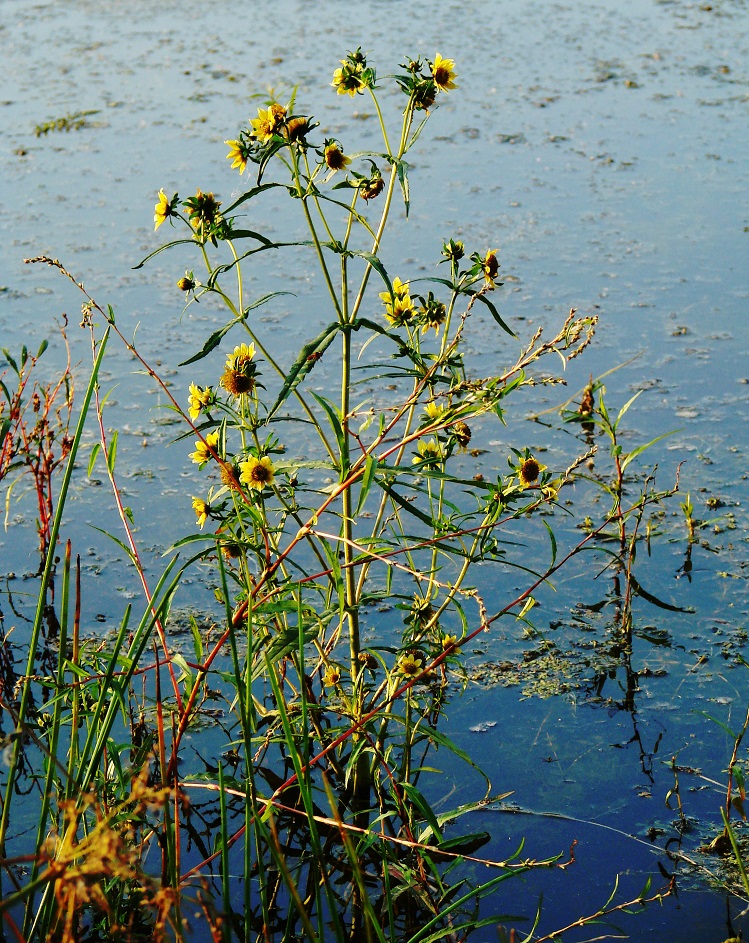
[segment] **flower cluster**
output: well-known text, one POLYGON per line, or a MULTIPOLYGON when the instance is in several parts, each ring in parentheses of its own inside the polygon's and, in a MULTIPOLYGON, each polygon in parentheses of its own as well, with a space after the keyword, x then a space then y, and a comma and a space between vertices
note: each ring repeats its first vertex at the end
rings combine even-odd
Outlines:
POLYGON ((457 76, 454 60, 444 58, 437 52, 433 61, 416 58, 400 65, 406 72, 395 78, 401 88, 410 98, 417 109, 428 110, 434 103, 438 92, 447 92, 458 87, 454 80, 457 76))
POLYGON ((339 95, 347 94, 353 97, 358 93, 363 93, 366 88, 374 89, 376 85, 376 75, 375 70, 367 66, 366 56, 359 47, 353 52, 348 52, 346 58, 340 61, 342 67, 335 70, 331 84, 339 95))

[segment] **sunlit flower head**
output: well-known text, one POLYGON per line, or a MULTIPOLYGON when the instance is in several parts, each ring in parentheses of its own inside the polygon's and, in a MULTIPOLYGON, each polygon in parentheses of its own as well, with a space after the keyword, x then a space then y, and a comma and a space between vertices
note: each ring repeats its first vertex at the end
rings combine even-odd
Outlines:
POLYGON ((435 421, 442 417, 447 412, 447 408, 446 404, 435 401, 437 400, 432 400, 425 405, 425 413, 429 420, 435 421))
POLYGON ((481 267, 487 284, 493 287, 499 270, 499 263, 496 254, 497 250, 488 250, 481 263, 481 267))
POLYGON ((195 280, 193 272, 188 271, 183 277, 178 280, 177 287, 182 291, 186 293, 194 290, 197 284, 195 280))
POLYGON ((253 343, 247 344, 236 345, 232 353, 227 356, 226 365, 226 369, 240 370, 253 360, 256 351, 253 343))
POLYGON ((225 159, 232 160, 231 169, 238 168, 240 173, 243 174, 246 168, 248 157, 247 149, 241 141, 237 140, 228 140, 224 142, 230 149, 225 159))
POLYGON ((162 188, 158 194, 158 201, 155 205, 154 220, 154 228, 156 231, 164 221, 173 214, 173 206, 174 200, 168 199, 162 188))
POLYGON ((422 465, 434 465, 442 461, 444 457, 440 444, 436 439, 422 440, 417 444, 417 453, 413 459, 413 464, 422 465))
POLYGON ((462 449, 466 449, 471 439, 471 431, 468 425, 464 422, 459 420, 453 424, 450 430, 457 443, 462 449))
POLYGON ((340 682, 341 676, 341 671, 336 665, 329 665, 326 670, 323 676, 323 684, 328 687, 334 687, 340 682))
POLYGON ((364 83, 361 78, 361 69, 347 60, 340 60, 342 67, 334 71, 333 80, 331 85, 336 88, 337 94, 349 94, 352 98, 359 92, 363 92, 364 83))
POLYGON ((201 440, 196 440, 195 445, 195 451, 189 455, 193 462, 201 466, 210 461, 213 456, 211 449, 214 453, 217 451, 219 442, 219 431, 210 433, 205 437, 205 441, 201 440))
POLYGON ((198 417, 202 410, 212 404, 213 400, 213 392, 210 386, 204 389, 192 382, 189 386, 189 394, 188 401, 190 418, 194 421, 198 417))
POLYGON ((435 331, 438 335, 441 325, 445 322, 447 313, 445 305, 433 297, 433 293, 431 291, 425 303, 419 310, 419 317, 423 325, 422 332, 425 333, 432 327, 435 331))
POLYGON ((378 294, 385 306, 385 317, 393 324, 397 326, 405 324, 410 319, 414 312, 414 306, 410 296, 408 284, 401 282, 400 278, 396 276, 392 282, 392 294, 388 291, 384 291, 378 294))
POLYGON ((208 503, 202 499, 198 498, 193 498, 192 505, 194 511, 196 515, 197 523, 201 529, 202 529, 210 512, 210 507, 208 503))
POLYGON ((240 463, 241 474, 240 475, 240 481, 248 486, 250 489, 261 490, 266 487, 272 486, 275 478, 275 471, 271 460, 267 455, 259 459, 253 456, 244 462, 240 463))
POLYGON ((444 651, 451 650, 451 654, 455 655, 460 654, 460 648, 456 646, 458 640, 456 635, 446 634, 441 638, 441 646, 444 651))
POLYGON ((520 483, 523 488, 527 488, 533 486, 538 480, 540 475, 547 468, 532 456, 528 456, 521 461, 518 470, 518 476, 520 483))
POLYGON ((222 375, 220 379, 221 386, 234 397, 238 397, 252 392, 255 385, 255 380, 252 374, 234 370, 227 369, 222 375))
POLYGON ((331 171, 336 171, 344 169, 351 163, 351 159, 344 155, 338 144, 334 141, 326 143, 324 150, 324 159, 326 164, 331 171))
POLYGON ((397 664, 397 669, 400 673, 409 677, 413 677, 419 674, 423 667, 423 659, 412 653, 407 653, 399 657, 397 664))
POLYGON ((447 91, 458 88, 454 80, 457 76, 455 70, 455 64, 453 59, 443 59, 439 53, 437 53, 432 68, 432 76, 437 87, 442 91, 447 91))
POLYGON ((227 356, 226 369, 221 378, 220 383, 228 392, 237 397, 249 393, 254 389, 257 370, 256 365, 253 361, 255 350, 254 344, 242 344, 235 347, 233 352, 227 356))
POLYGON ((258 117, 250 121, 252 129, 252 136, 258 140, 262 144, 267 143, 281 127, 286 117, 286 109, 281 105, 277 103, 273 103, 266 109, 258 109, 258 117))

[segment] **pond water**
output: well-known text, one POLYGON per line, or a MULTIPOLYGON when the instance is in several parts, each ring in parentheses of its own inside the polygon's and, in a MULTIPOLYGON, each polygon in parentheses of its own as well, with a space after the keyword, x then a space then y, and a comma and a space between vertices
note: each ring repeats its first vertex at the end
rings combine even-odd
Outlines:
MULTIPOLYGON (((510 444, 544 451, 544 462, 564 467, 581 444, 558 427, 558 407, 593 377, 619 366, 606 380, 609 404, 619 408, 636 390, 645 390, 626 417, 625 442, 638 443, 673 432, 642 456, 643 469, 657 464, 662 488, 679 479, 704 527, 685 567, 687 542, 676 500, 647 560, 637 561, 641 584, 671 609, 636 599, 634 648, 629 663, 605 659, 618 590, 592 554, 562 573, 555 587, 538 593, 534 635, 502 620, 465 654, 471 682, 449 707, 448 730, 514 804, 475 814, 476 826, 494 834, 486 857, 502 858, 524 837, 533 858, 566 850, 577 840, 575 865, 566 872, 530 877, 512 899, 484 903, 504 913, 531 913, 543 892, 542 931, 563 925, 604 902, 620 874, 622 894, 637 895, 650 875, 659 887, 675 866, 665 850, 680 850, 708 869, 697 848, 716 834, 732 740, 707 714, 736 729, 749 703, 749 675, 742 665, 748 620, 749 276, 749 6, 742 0, 636 0, 623 4, 492 0, 435 4, 374 0, 365 5, 256 0, 247 10, 225 2, 107 2, 40 3, 0 0, 0 148, 3 169, 0 208, 0 345, 12 351, 50 336, 49 369, 63 360, 53 321, 68 311, 73 358, 85 377, 88 337, 77 329, 80 300, 70 284, 22 258, 46 254, 60 258, 100 301, 112 303, 126 335, 138 329, 139 348, 185 396, 196 372, 175 366, 194 352, 221 316, 209 303, 183 313, 175 283, 191 260, 166 253, 136 272, 132 267, 163 241, 151 231, 157 190, 186 194, 200 187, 228 199, 238 186, 223 145, 273 88, 282 101, 296 82, 300 104, 324 122, 324 131, 363 150, 374 141, 378 126, 361 101, 334 96, 329 77, 346 50, 362 45, 383 75, 409 54, 454 56, 461 86, 436 110, 412 158, 410 219, 395 221, 382 254, 390 270, 431 266, 445 238, 457 237, 478 248, 499 246, 505 284, 496 297, 503 315, 523 337, 561 322, 570 306, 600 318, 596 343, 566 371, 567 388, 537 389, 525 404, 538 423, 516 420, 485 446, 484 469, 503 469, 510 444), (84 110, 94 112, 80 129, 34 137, 35 125, 84 110), (677 759, 685 820, 664 803, 674 784, 673 757, 677 759)), ((121 349, 109 356, 102 385, 112 392, 106 420, 120 431, 118 465, 150 569, 158 570, 160 553, 194 526, 186 443, 177 443, 160 393, 121 349)), ((136 587, 122 574, 120 550, 89 525, 117 531, 115 508, 102 479, 80 474, 65 530, 85 559, 84 614, 89 626, 113 627, 136 587)), ((680 865, 679 895, 617 923, 630 940, 721 941, 749 925, 741 900, 712 889, 704 870, 680 865)), ((309 331, 309 312, 326 323, 320 286, 272 261, 258 275, 262 290, 288 288, 305 302, 280 300, 261 312, 278 356, 290 362, 309 331)), ((5 631, 33 608, 21 576, 35 568, 34 502, 14 496, 0 546, 5 631)), ((494 369, 507 353, 507 340, 488 328, 476 349, 477 373, 494 369)), ((478 798, 482 787, 463 785, 464 770, 445 769, 443 793, 478 798)), ((272 234, 291 222, 260 206, 254 228, 272 234)), ((509 579, 492 590, 497 610, 515 584, 509 579)), ((576 531, 558 518, 560 544, 573 545, 576 531)), ((579 513, 593 496, 581 487, 571 496, 579 513)))

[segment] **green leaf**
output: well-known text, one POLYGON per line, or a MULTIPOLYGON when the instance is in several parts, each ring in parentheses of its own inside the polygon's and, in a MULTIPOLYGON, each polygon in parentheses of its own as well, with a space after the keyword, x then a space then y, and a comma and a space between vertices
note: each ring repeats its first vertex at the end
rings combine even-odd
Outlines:
POLYGON ((188 239, 182 239, 174 240, 161 246, 148 255, 138 264, 132 267, 132 270, 136 270, 142 267, 153 258, 162 252, 177 245, 196 245, 194 239, 190 238, 188 239))
POLYGON ((622 473, 631 461, 647 449, 668 436, 674 434, 677 430, 673 430, 657 437, 645 444, 637 447, 627 454, 621 464, 622 473))
POLYGON ((441 851, 450 852, 451 854, 470 855, 482 847, 491 840, 491 834, 485 831, 481 831, 438 842, 437 848, 441 851))
POLYGON ((550 540, 552 553, 550 568, 555 565, 557 554, 557 544, 555 535, 552 528, 546 520, 542 518, 542 521, 548 532, 550 540))
POLYGON ((407 170, 410 165, 402 160, 396 161, 396 170, 403 197, 406 218, 408 218, 410 206, 410 196, 407 170))
POLYGON ((633 395, 621 409, 613 425, 613 430, 616 431, 621 420, 631 406, 639 397, 642 394, 643 390, 639 390, 636 394, 633 395))
POLYGON ((107 452, 107 465, 110 475, 113 475, 115 466, 117 450, 119 431, 115 430, 113 433, 107 452))
POLYGON ((233 319, 221 328, 211 334, 200 351, 188 359, 180 363, 179 366, 183 366, 191 364, 204 358, 217 347, 218 347, 224 335, 235 325, 243 320, 242 316, 233 319))
POLYGON ((261 243, 269 248, 277 246, 274 242, 261 234, 251 230, 238 230, 232 229, 228 238, 233 241, 247 238, 251 238, 261 243))
POLYGON ((48 340, 44 339, 40 345, 37 355, 36 354, 37 358, 41 357, 43 353, 47 350, 48 346, 48 340))
POLYGON ((95 442, 94 446, 91 450, 91 454, 88 461, 88 470, 86 474, 90 479, 91 473, 94 469, 94 465, 96 464, 96 458, 101 448, 101 442, 95 442))
POLYGON ((312 391, 312 395, 315 399, 325 411, 327 415, 334 433, 336 437, 339 448, 343 453, 346 442, 346 435, 344 431, 340 411, 327 400, 312 391))
POLYGON ((16 374, 20 376, 19 370, 17 364, 15 360, 11 355, 7 348, 2 348, 2 352, 5 358, 8 363, 12 368, 16 374))
POLYGON ((359 515, 363 509, 374 479, 378 464, 376 456, 369 454, 366 459, 365 466, 361 482, 361 488, 357 505, 355 516, 359 515))
POLYGON ((352 325, 353 330, 358 331, 363 327, 390 339, 401 348, 405 350, 407 347, 406 341, 399 335, 387 330, 384 326, 366 318, 358 318, 352 325))
POLYGON ((419 811, 430 828, 432 833, 438 841, 442 841, 442 833, 437 819, 430 805, 418 789, 413 784, 406 781, 403 781, 398 784, 399 789, 407 796, 410 801, 419 811))
POLYGON ((340 329, 340 322, 332 322, 317 337, 303 346, 294 363, 289 370, 279 395, 270 410, 265 421, 267 425, 283 404, 294 391, 298 385, 311 371, 324 352, 330 345, 340 329))
POLYGON ((6 417, 0 423, 0 448, 2 448, 3 443, 7 435, 11 425, 10 419, 6 417))
POLYGON ((348 254, 355 257, 360 257, 367 261, 372 268, 378 273, 386 284, 389 292, 393 296, 393 290, 391 281, 384 266, 378 257, 370 252, 362 251, 352 251, 348 254))
POLYGON ((260 192, 279 187, 285 190, 285 186, 279 183, 271 183, 255 186, 245 193, 223 211, 223 216, 227 216, 242 204, 258 195, 260 192))
POLYGON ((502 329, 512 337, 516 339, 517 335, 509 327, 502 318, 493 303, 484 295, 479 294, 472 292, 468 292, 488 307, 493 317, 502 329))

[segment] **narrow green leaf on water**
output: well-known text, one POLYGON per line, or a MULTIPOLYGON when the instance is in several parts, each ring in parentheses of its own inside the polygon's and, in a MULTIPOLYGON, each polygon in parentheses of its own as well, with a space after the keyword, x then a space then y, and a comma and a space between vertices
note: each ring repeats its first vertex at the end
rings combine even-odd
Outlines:
POLYGON ((475 296, 483 304, 488 307, 494 319, 504 331, 515 339, 517 336, 501 317, 495 305, 484 295, 468 292, 475 296))
POLYGON ((364 508, 369 492, 374 481, 378 463, 375 455, 369 454, 366 459, 364 472, 361 481, 361 487, 355 515, 358 516, 364 508))
POLYGON ((114 429, 107 453, 107 465, 110 475, 114 474, 116 459, 119 431, 114 429))
POLYGON ((345 448, 346 438, 343 427, 340 411, 335 406, 322 396, 312 392, 312 396, 321 406, 327 414, 331 427, 335 435, 339 449, 343 452, 345 448))
MULTIPOLYGON (((11 355, 7 348, 2 348, 2 352, 6 360, 11 367, 17 375, 20 375, 19 369, 15 360, 11 355)), ((7 399, 10 399, 9 395, 7 399)))
POLYGON ((214 349, 218 347, 222 339, 229 330, 244 319, 235 317, 221 328, 211 334, 200 351, 191 357, 180 363, 179 366, 185 366, 196 362, 208 356, 214 349))
POLYGON ((316 338, 304 345, 288 372, 284 383, 277 397, 266 418, 266 424, 273 418, 283 404, 294 391, 300 383, 311 371, 335 338, 340 329, 340 323, 336 321, 328 325, 316 338))

